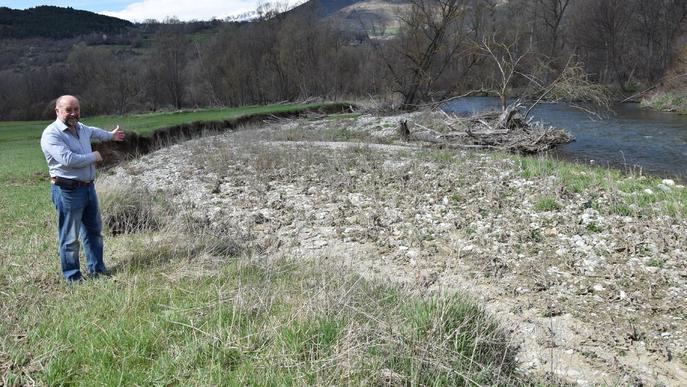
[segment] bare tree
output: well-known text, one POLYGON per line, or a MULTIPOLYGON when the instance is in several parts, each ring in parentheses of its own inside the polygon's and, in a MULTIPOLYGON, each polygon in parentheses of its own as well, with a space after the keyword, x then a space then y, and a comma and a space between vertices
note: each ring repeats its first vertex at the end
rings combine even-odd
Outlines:
MULTIPOLYGON (((534 107, 542 101, 553 102, 563 102, 593 115, 599 116, 600 111, 608 111, 612 103, 611 95, 606 87, 591 80, 588 73, 584 69, 584 65, 573 56, 569 58, 556 78, 549 82, 535 72, 521 75, 529 81, 528 87, 519 98, 530 100, 529 106, 524 115, 524 119, 527 119, 534 107)), ((545 69, 540 73, 548 74, 551 69, 545 69)), ((548 67, 547 62, 543 61, 541 67, 548 67)))
POLYGON ((184 72, 184 68, 188 60, 187 55, 187 37, 184 32, 184 26, 177 19, 168 19, 159 29, 154 37, 153 68, 151 69, 154 74, 151 78, 150 86, 154 88, 163 87, 167 92, 171 102, 175 108, 180 109, 183 105, 183 99, 185 91, 186 83, 184 72))
POLYGON ((544 35, 541 37, 549 42, 548 50, 545 54, 552 58, 556 58, 562 45, 561 32, 562 20, 572 0, 534 0, 535 12, 544 29, 544 35))
POLYGON ((143 90, 142 71, 140 64, 135 58, 120 57, 107 48, 80 44, 73 49, 68 58, 69 73, 74 75, 74 80, 70 87, 71 92, 78 93, 89 110, 95 112, 124 114, 131 108, 139 105, 143 90))
POLYGON ((557 102, 564 102, 584 110, 591 114, 597 114, 596 110, 608 109, 611 103, 611 98, 606 88, 590 80, 589 75, 585 72, 583 64, 572 56, 551 81, 550 74, 556 73, 555 67, 551 65, 552 60, 544 55, 533 53, 529 49, 519 52, 517 48, 518 36, 514 37, 512 41, 508 42, 499 41, 495 35, 488 39, 484 39, 478 46, 493 63, 496 81, 494 91, 500 99, 502 113, 495 127, 500 128, 508 128, 525 125, 526 120, 534 107, 542 101, 557 102), (517 99, 509 105, 508 100, 510 91, 516 79, 522 80, 517 99), (525 101, 529 101, 529 106, 522 115, 521 110, 525 101), (589 105, 585 106, 577 102, 583 102, 589 105))
POLYGON ((634 35, 633 40, 640 44, 633 45, 634 61, 641 71, 640 76, 652 82, 661 77, 669 65, 674 53, 672 49, 676 40, 685 30, 685 22, 687 18, 687 2, 680 0, 655 0, 651 2, 636 0, 637 11, 634 15, 634 35))
POLYGON ((402 98, 401 109, 410 110, 415 108, 417 102, 428 97, 432 89, 432 85, 441 75, 454 58, 458 55, 463 44, 466 31, 463 29, 465 0, 411 0, 411 8, 407 15, 401 17, 402 24, 399 36, 384 47, 381 42, 377 42, 378 51, 383 57, 387 68, 395 85, 395 91, 401 94, 402 98))
POLYGON ((631 42, 630 30, 631 17, 634 12, 636 3, 632 1, 618 0, 579 0, 576 18, 576 39, 579 46, 578 50, 580 54, 586 56, 586 63, 599 63, 599 81, 603 83, 616 83, 623 91, 632 69, 625 66, 631 63, 627 60, 628 52, 627 48, 631 42))
POLYGON ((502 110, 507 110, 509 91, 515 77, 523 73, 520 67, 522 62, 530 53, 529 49, 523 52, 517 52, 517 37, 512 43, 498 42, 493 34, 491 38, 484 38, 479 45, 479 49, 488 57, 495 66, 497 75, 497 79, 494 91, 498 96, 501 104, 502 110))

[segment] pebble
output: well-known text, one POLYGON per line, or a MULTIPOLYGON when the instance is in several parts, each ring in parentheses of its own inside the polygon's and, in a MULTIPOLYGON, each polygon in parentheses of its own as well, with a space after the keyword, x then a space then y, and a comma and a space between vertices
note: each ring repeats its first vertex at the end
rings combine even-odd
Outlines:
POLYGON ((416 249, 408 249, 410 250, 406 251, 406 256, 411 259, 412 262, 420 256, 419 250, 418 252, 416 249))
POLYGON ((555 227, 553 228, 549 228, 544 231, 544 235, 549 236, 554 236, 558 235, 558 231, 555 227))
POLYGON ((517 294, 525 294, 530 292, 530 289, 523 287, 517 287, 515 290, 517 294))

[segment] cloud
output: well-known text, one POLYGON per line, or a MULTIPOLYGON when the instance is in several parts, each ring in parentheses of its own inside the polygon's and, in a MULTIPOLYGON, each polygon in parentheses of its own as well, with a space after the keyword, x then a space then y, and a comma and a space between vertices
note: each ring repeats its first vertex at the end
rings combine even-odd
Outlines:
POLYGON ((175 17, 182 21, 199 20, 222 19, 228 16, 236 15, 247 12, 254 11, 262 1, 258 0, 179 0, 172 1, 164 0, 142 0, 130 4, 121 11, 104 11, 99 13, 106 15, 128 20, 134 22, 142 22, 148 19, 154 19, 161 21, 170 17, 175 17))

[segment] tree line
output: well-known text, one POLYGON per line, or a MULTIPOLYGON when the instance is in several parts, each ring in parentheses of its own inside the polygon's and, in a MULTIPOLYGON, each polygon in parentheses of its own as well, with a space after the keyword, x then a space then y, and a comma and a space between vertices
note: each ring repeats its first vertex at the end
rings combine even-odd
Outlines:
POLYGON ((125 114, 130 112, 213 106, 231 106, 300 100, 312 97, 335 99, 373 96, 387 98, 405 109, 468 92, 496 94, 524 94, 534 85, 543 90, 548 83, 574 68, 588 82, 612 86, 617 93, 627 93, 658 82, 670 68, 683 44, 687 15, 687 2, 682 0, 429 0, 410 0, 398 30, 387 31, 383 25, 361 21, 360 31, 352 31, 320 19, 316 7, 300 7, 300 12, 282 13, 263 9, 258 20, 249 23, 223 22, 207 35, 190 34, 191 24, 170 20, 157 26, 145 49, 116 51, 106 46, 81 43, 73 46, 63 61, 0 73, 0 118, 4 120, 50 118, 54 96, 66 93, 80 95, 84 110, 91 114, 125 114))

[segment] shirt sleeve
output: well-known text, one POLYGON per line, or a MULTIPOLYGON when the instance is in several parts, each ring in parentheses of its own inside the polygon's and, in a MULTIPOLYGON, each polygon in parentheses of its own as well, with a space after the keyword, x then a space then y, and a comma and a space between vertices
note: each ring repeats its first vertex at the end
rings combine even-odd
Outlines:
POLYGON ((93 152, 85 154, 79 154, 71 151, 57 133, 46 133, 41 139, 41 146, 42 150, 51 156, 61 164, 67 167, 78 168, 87 166, 96 162, 96 157, 93 152))
POLYGON ((91 134, 91 138, 95 138, 102 141, 111 141, 114 135, 110 132, 96 127, 92 127, 81 124, 81 125, 89 130, 91 134))

